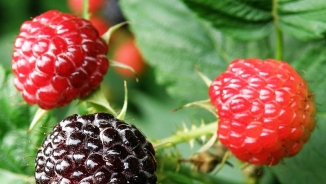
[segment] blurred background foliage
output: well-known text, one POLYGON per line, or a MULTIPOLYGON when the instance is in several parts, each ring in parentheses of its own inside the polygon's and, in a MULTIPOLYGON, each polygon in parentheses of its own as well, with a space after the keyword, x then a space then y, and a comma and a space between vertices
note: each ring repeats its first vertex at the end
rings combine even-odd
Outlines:
MULTIPOLYGON (((39 123, 32 133, 26 135, 26 131, 37 109, 36 105, 31 107, 25 103, 12 85, 11 64, 11 55, 15 38, 19 31, 20 27, 23 22, 51 9, 56 9, 63 12, 72 13, 76 13, 69 5, 67 0, 11 0, 9 1, 0 1, 0 50, 1 78, 4 84, 1 88, 0 94, 1 104, 5 110, 0 117, 0 181, 6 182, 6 184, 17 183, 33 183, 34 161, 34 155, 46 134, 50 131, 54 124, 70 114, 82 112, 81 108, 76 108, 77 101, 68 106, 54 110, 39 123)), ((133 65, 137 73, 138 83, 136 77, 125 71, 119 71, 111 66, 101 86, 106 96, 115 109, 119 110, 122 106, 124 96, 123 81, 126 80, 128 85, 128 109, 126 119, 128 123, 136 124, 150 139, 154 140, 164 138, 171 135, 181 127, 182 122, 190 127, 192 123, 199 124, 200 117, 199 114, 209 114, 203 110, 183 110, 175 113, 171 113, 172 110, 182 105, 178 100, 172 98, 168 95, 164 85, 157 84, 153 68, 147 64, 145 60, 139 61, 140 56, 136 55, 134 50, 130 47, 121 52, 129 53, 137 59, 130 58, 130 60, 136 60, 142 63, 133 65), (137 72, 137 67, 142 68, 137 72)), ((94 13, 97 18, 100 31, 111 26, 127 20, 122 14, 117 0, 105 0, 105 4, 94 13)), ((134 41, 134 36, 129 26, 124 26, 115 32, 110 42, 108 58, 112 60, 120 59, 117 55, 118 50, 127 42, 134 41)), ((196 148, 191 149, 187 143, 179 145, 177 150, 181 150, 185 157, 189 156, 196 148)), ((200 183, 201 178, 205 178, 205 175, 201 175, 187 169, 183 171, 188 174, 193 173, 200 183)), ((175 171, 177 165, 170 163, 171 174, 175 171)), ((214 116, 207 116, 209 121, 214 120, 214 116)), ((241 173, 238 171, 239 176, 238 181, 242 180, 241 173)), ((139 51, 138 46, 133 42, 135 48, 139 51)), ((228 177, 233 177, 230 173, 228 177)), ((183 180, 182 176, 179 180, 183 180)))
MULTIPOLYGON (((125 43, 132 41, 143 59, 142 69, 138 73, 139 83, 134 77, 110 67, 102 86, 105 95, 117 111, 122 107, 124 95, 123 80, 127 80, 129 105, 126 118, 127 123, 136 124, 152 141, 170 136, 178 129, 182 129, 182 122, 189 128, 192 124, 199 125, 200 121, 212 122, 216 119, 206 111, 196 108, 184 109, 173 113, 170 111, 188 102, 207 99, 207 87, 195 71, 196 64, 205 75, 212 79, 222 71, 232 59, 238 58, 259 57, 263 59, 274 56, 277 35, 272 24, 276 15, 278 23, 284 33, 284 59, 293 65, 307 80, 311 89, 316 95, 318 114, 318 125, 311 139, 301 152, 293 158, 287 158, 276 167, 264 167, 263 174, 258 183, 266 184, 289 183, 321 183, 325 181, 325 144, 324 133, 326 126, 322 123, 325 119, 326 102, 324 97, 326 85, 324 81, 326 50, 324 37, 326 30, 326 4, 324 0, 282 0, 277 1, 263 0, 245 0, 241 1, 225 0, 216 2, 212 0, 181 0, 173 1, 151 0, 121 0, 119 7, 116 0, 105 0, 103 6, 96 11, 93 22, 97 24, 100 32, 126 19, 131 23, 115 32, 109 46, 109 59, 120 61, 125 60, 117 56, 120 49, 125 43), (278 2, 278 10, 272 10, 273 2, 278 2)), ((31 134, 25 133, 37 108, 26 105, 12 84, 11 65, 11 56, 14 40, 23 22, 51 9, 56 9, 63 12, 76 13, 68 4, 68 0, 1 0, 0 5, 0 62, 2 66, 0 70, 0 106, 4 109, 0 115, 0 180, 8 184, 15 183, 33 183, 34 155, 43 138, 55 123, 67 116, 84 110, 80 107, 76 108, 76 102, 63 108, 55 109, 44 118, 31 134)), ((234 167, 226 165, 216 176, 214 173, 206 174, 195 172, 189 168, 189 164, 185 164, 176 172, 179 165, 167 159, 163 172, 158 172, 162 183, 178 183, 182 184, 195 183, 246 183, 240 167, 241 164, 231 157, 230 162, 234 167)), ((192 149, 187 142, 167 151, 168 154, 179 154, 186 159, 200 147, 198 142, 192 149)), ((133 46, 128 46, 124 53, 128 53, 133 46)))

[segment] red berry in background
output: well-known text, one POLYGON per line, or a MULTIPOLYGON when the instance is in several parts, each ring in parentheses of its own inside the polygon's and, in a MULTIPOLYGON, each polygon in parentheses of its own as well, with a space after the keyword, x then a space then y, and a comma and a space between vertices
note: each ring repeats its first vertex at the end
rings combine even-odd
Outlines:
POLYGON ((299 152, 304 144, 309 138, 315 126, 315 106, 313 96, 309 90, 306 81, 286 62, 269 59, 263 61, 259 59, 242 59, 236 60, 230 63, 226 71, 224 72, 215 79, 209 89, 209 95, 212 103, 216 106, 219 119, 218 126, 218 137, 222 144, 230 149, 233 154, 240 160, 254 164, 260 165, 264 164, 269 165, 274 165, 278 163, 280 159, 292 156, 299 152))
POLYGON ((94 89, 98 87, 107 71, 109 64, 107 57, 108 47, 104 40, 100 36, 95 27, 88 21, 71 14, 62 13, 55 10, 51 10, 36 17, 32 20, 24 22, 21 27, 20 32, 15 41, 12 59, 12 69, 15 75, 14 83, 16 87, 22 94, 25 101, 30 104, 37 104, 44 109, 50 109, 63 106, 69 103, 76 98, 82 98, 88 95, 94 89))
MULTIPOLYGON (((115 51, 113 59, 118 62, 122 63, 129 66, 134 69, 134 70, 137 75, 140 75, 144 72, 145 68, 145 64, 143 60, 143 58, 133 39, 129 39, 120 45, 119 45, 116 51, 115 51)), ((119 75, 126 77, 134 77, 135 75, 133 72, 127 69, 115 67, 115 69, 119 75)))
POLYGON ((102 18, 101 17, 94 14, 90 17, 90 21, 98 31, 100 35, 103 35, 109 28, 110 27, 108 23, 102 18))
MULTIPOLYGON (((81 14, 83 10, 83 0, 67 0, 68 6, 70 9, 70 10, 74 12, 74 13, 81 14)), ((89 5, 88 8, 88 12, 92 12, 91 13, 98 11, 103 5, 105 1, 106 0, 88 0, 89 5)))
POLYGON ((105 184, 109 183, 114 184, 155 184, 157 180, 156 173, 155 151, 152 145, 141 132, 141 131, 134 126, 128 124, 121 120, 114 118, 112 115, 104 113, 95 113, 97 114, 79 115, 75 114, 68 117, 58 123, 44 141, 35 158, 35 180, 37 184, 59 183, 80 184, 105 184))

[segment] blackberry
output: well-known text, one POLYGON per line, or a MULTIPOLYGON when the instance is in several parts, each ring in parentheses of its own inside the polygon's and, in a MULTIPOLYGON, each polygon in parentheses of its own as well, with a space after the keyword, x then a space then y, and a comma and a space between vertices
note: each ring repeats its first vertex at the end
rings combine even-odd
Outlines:
POLYGON ((147 141, 145 136, 134 126, 128 124, 121 120, 115 118, 113 115, 105 113, 95 113, 97 114, 79 115, 75 114, 68 117, 58 123, 44 141, 35 158, 35 178, 37 184, 61 183, 78 184, 103 184, 107 183, 116 184, 130 183, 135 184, 155 184, 157 180, 155 172, 156 170, 155 151, 151 143, 147 141))

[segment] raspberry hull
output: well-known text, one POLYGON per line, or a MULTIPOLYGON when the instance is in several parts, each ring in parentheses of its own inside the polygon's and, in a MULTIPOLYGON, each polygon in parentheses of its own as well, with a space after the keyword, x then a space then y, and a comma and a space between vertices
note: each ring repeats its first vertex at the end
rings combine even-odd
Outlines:
POLYGON ((246 60, 241 59, 231 62, 227 70, 215 79, 209 89, 209 95, 212 103, 216 106, 219 119, 218 130, 218 137, 222 144, 229 148, 234 155, 240 160, 254 164, 260 165, 264 164, 269 165, 275 165, 284 157, 289 157, 294 155, 300 151, 303 145, 309 138, 315 126, 315 107, 313 96, 309 90, 305 81, 290 65, 285 62, 268 59, 264 61, 255 58, 246 60))
POLYGON ((107 71, 109 64, 106 56, 108 51, 108 46, 100 36, 95 27, 88 21, 71 14, 62 13, 55 10, 51 10, 40 15, 29 21, 24 22, 20 28, 20 32, 15 41, 12 59, 12 69, 15 75, 14 83, 16 87, 22 94, 25 101, 30 104, 37 104, 44 109, 50 109, 63 106, 69 103, 76 98, 83 98, 99 85, 107 71))
POLYGON ((106 184, 104 183, 119 184, 129 183, 138 184, 155 184, 157 180, 155 173, 156 169, 155 152, 151 143, 147 141, 143 134, 134 125, 129 125, 122 121, 114 118, 112 115, 104 113, 98 113, 81 116, 79 115, 73 115, 66 118, 57 124, 44 141, 41 148, 38 152, 35 160, 36 164, 35 169, 35 178, 37 184, 59 183, 82 184, 106 184))

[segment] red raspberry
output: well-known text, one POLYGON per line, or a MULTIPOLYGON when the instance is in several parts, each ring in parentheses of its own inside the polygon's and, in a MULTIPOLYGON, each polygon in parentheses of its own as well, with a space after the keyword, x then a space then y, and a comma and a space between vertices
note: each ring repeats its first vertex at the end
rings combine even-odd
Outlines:
POLYGON ((87 95, 100 84, 109 66, 108 60, 106 56, 108 51, 108 46, 100 36, 95 27, 88 21, 71 14, 62 13, 55 10, 51 10, 34 18, 33 20, 24 22, 21 27, 20 32, 15 41, 12 59, 12 69, 15 75, 14 83, 17 89, 22 92, 22 96, 28 104, 37 104, 44 109, 50 109, 63 106, 69 103, 76 98, 81 98, 87 95))
POLYGON ((300 151, 303 145, 309 138, 315 126, 315 107, 313 96, 309 90, 305 81, 290 65, 285 62, 268 59, 264 61, 255 58, 246 60, 241 59, 231 62, 227 70, 215 79, 209 89, 209 95, 212 103, 216 106, 219 119, 218 128, 218 137, 222 144, 230 149, 233 154, 240 160, 254 164, 261 165, 261 164, 272 165, 276 164, 284 157, 289 157, 294 155, 300 151))
POLYGON ((121 63, 126 65, 129 66, 134 69, 135 73, 134 74, 131 70, 116 67, 115 69, 120 76, 129 77, 127 78, 135 77, 135 74, 139 75, 139 76, 143 74, 145 72, 145 68, 146 66, 144 62, 143 58, 138 48, 135 43, 134 39, 133 38, 129 38, 124 42, 120 45, 118 47, 114 54, 114 60, 121 63))

